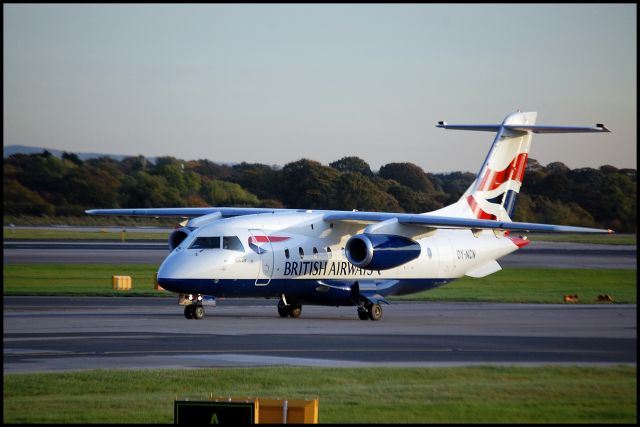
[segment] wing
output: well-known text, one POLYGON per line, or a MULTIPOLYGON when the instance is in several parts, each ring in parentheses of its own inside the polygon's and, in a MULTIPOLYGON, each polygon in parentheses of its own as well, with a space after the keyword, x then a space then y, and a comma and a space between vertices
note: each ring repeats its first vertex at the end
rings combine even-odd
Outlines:
POLYGON ((215 213, 220 213, 221 217, 229 217, 245 215, 270 213, 281 212, 296 212, 299 210, 291 209, 248 208, 214 207, 203 207, 199 208, 196 207, 192 208, 152 208, 130 209, 98 209, 86 210, 85 213, 92 215, 129 216, 162 217, 193 218, 215 213))
POLYGON ((382 213, 370 212, 333 211, 324 215, 324 221, 347 221, 371 223, 379 223, 376 228, 386 225, 397 224, 411 226, 420 226, 435 229, 459 229, 482 230, 507 230, 525 232, 574 233, 587 233, 612 234, 613 230, 534 223, 500 221, 440 216, 425 214, 382 213))
MULTIPOLYGON (((379 212, 340 211, 316 210, 312 212, 324 213, 323 220, 327 222, 346 222, 362 224, 371 224, 373 228, 379 231, 385 228, 400 226, 418 227, 420 229, 468 229, 476 231, 483 230, 508 230, 524 232, 577 233, 612 234, 613 230, 546 224, 486 220, 478 219, 438 216, 426 214, 414 214, 379 212)), ((159 208, 137 209, 95 209, 85 211, 90 215, 106 215, 191 218, 217 213, 222 217, 228 217, 257 214, 271 214, 283 212, 311 212, 311 210, 289 209, 251 208, 208 207, 204 208, 159 208)))

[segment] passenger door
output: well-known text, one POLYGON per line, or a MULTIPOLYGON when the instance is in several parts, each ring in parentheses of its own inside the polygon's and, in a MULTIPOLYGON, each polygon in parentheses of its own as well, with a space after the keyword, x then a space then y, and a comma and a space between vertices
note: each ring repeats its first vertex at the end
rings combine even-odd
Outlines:
POLYGON ((255 286, 265 286, 269 284, 273 274, 274 258, 274 252, 270 240, 263 230, 255 229, 250 229, 249 231, 251 235, 252 243, 258 248, 258 252, 260 259, 260 265, 257 274, 255 286))

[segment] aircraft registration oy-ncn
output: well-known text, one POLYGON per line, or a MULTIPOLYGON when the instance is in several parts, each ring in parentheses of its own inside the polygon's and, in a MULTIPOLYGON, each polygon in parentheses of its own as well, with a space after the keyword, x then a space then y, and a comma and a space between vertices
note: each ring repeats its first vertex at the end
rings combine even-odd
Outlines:
POLYGON ((188 218, 185 226, 173 231, 169 238, 170 253, 159 267, 157 278, 159 285, 167 290, 188 296, 189 302, 183 313, 190 319, 201 319, 204 315, 203 297, 261 297, 278 299, 277 310, 281 317, 300 317, 302 305, 355 306, 360 319, 380 320, 385 297, 415 293, 439 287, 463 276, 484 277, 500 270, 497 260, 528 244, 528 239, 511 233, 536 232, 571 233, 612 233, 611 230, 531 223, 513 222, 511 218, 522 183, 533 133, 610 132, 603 124, 590 127, 535 125, 537 113, 518 111, 507 116, 501 124, 481 125, 453 125, 439 121, 438 128, 495 132, 495 138, 475 180, 457 202, 432 212, 418 214, 325 210, 216 207, 198 208, 98 209, 85 211, 91 215, 115 215, 188 218))

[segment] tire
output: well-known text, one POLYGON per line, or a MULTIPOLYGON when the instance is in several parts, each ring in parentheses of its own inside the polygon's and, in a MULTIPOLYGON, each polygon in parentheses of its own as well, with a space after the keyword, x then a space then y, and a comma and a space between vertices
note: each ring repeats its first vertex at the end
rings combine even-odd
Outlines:
POLYGON ((289 313, 290 317, 295 318, 301 317, 300 316, 302 307, 299 305, 291 305, 289 308, 289 313))
POLYGON ((365 310, 358 309, 357 311, 359 319, 362 320, 369 320, 369 316, 367 311, 365 310))
POLYGON ((281 301, 279 301, 277 308, 279 316, 284 318, 289 316, 289 310, 287 306, 281 301))
POLYGON ((368 313, 368 317, 372 320, 376 321, 380 319, 382 316, 382 309, 380 305, 378 304, 374 304, 369 307, 368 313))
POLYGON ((190 304, 186 306, 185 305, 184 314, 185 318, 189 319, 193 319, 194 312, 193 311, 193 306, 194 305, 190 304))
POLYGON ((205 312, 204 307, 200 305, 196 305, 193 309, 193 318, 198 320, 203 318, 205 314, 205 312))

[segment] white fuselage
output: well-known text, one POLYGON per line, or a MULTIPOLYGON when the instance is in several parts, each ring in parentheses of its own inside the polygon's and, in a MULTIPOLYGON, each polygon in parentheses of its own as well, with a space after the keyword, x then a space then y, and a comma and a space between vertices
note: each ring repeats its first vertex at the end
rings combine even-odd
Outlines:
POLYGON ((509 238, 491 231, 485 231, 476 236, 469 230, 442 229, 416 240, 422 249, 418 258, 397 267, 385 270, 370 270, 356 267, 347 260, 344 252, 345 244, 349 237, 362 231, 367 224, 357 223, 349 224, 324 222, 322 214, 310 212, 250 215, 218 220, 195 230, 172 251, 159 268, 158 279, 210 281, 214 284, 221 280, 246 280, 255 281, 255 286, 268 286, 273 282, 284 280, 300 280, 379 281, 390 280, 443 279, 445 283, 512 252, 518 248, 509 238), (242 244, 242 248, 192 248, 197 238, 237 237, 242 244))

